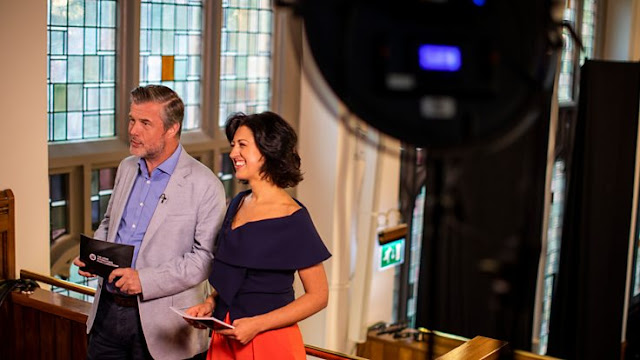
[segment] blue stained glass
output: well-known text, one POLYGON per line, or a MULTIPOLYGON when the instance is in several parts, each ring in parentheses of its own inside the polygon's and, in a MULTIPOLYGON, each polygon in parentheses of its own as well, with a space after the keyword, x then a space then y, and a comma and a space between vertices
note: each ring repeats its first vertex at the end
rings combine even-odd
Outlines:
POLYGON ((202 26, 202 17, 201 8, 199 7, 190 7, 189 10, 189 16, 190 20, 188 25, 190 30, 201 30, 202 26))
POLYGON ((84 26, 84 7, 83 0, 69 0, 68 13, 69 19, 69 25, 74 26, 84 26))
POLYGON ((200 57, 198 56, 190 56, 188 61, 189 65, 189 77, 196 77, 200 75, 200 71, 201 67, 200 62, 200 57))
POLYGON ((100 31, 100 42, 99 49, 102 50, 107 51, 111 51, 115 50, 115 29, 105 28, 101 28, 100 31))
POLYGON ((263 99, 268 99, 269 97, 269 84, 265 82, 258 84, 258 98, 263 99))
MULTIPOLYGON (((47 89, 48 105, 48 109, 46 110, 50 113, 53 112, 54 105, 53 104, 53 87, 55 87, 51 84, 48 84, 47 89)), ((50 117, 51 121, 53 121, 53 119, 54 118, 50 117)), ((51 126, 50 131, 52 128, 51 126)))
POLYGON ((149 39, 149 35, 147 30, 140 29, 140 50, 141 54, 149 55, 149 50, 150 50, 148 45, 149 39))
POLYGON ((236 50, 238 54, 245 55, 247 54, 248 50, 248 43, 247 38, 248 34, 244 33, 238 33, 237 36, 237 46, 236 50))
POLYGON ((83 80, 83 56, 68 56, 68 76, 67 83, 81 83, 83 80))
POLYGON ((84 61, 84 81, 87 83, 93 83, 98 82, 99 78, 99 63, 98 65, 99 57, 97 56, 85 56, 84 61))
POLYGON ((83 134, 85 138, 94 138, 99 136, 100 131, 100 127, 99 116, 85 116, 84 121, 84 134, 83 134))
POLYGON ((233 53, 237 54, 238 44, 238 34, 234 32, 228 34, 228 37, 227 50, 229 53, 233 53))
POLYGON ((85 88, 85 110, 90 111, 95 110, 99 110, 99 88, 95 87, 89 87, 85 88))
POLYGON ((68 61, 64 60, 51 60, 50 63, 51 68, 50 71, 50 81, 53 83, 65 83, 67 79, 66 74, 67 68, 66 66, 68 61))
POLYGON ((54 117, 53 138, 54 141, 59 140, 66 140, 66 117, 67 113, 65 111, 61 113, 54 113, 53 116, 54 117))
POLYGON ((50 31, 50 55, 61 55, 65 53, 65 38, 66 32, 62 31, 50 31))
POLYGON ((82 55, 84 51, 84 28, 78 28, 70 27, 68 33, 68 41, 69 47, 68 54, 73 55, 82 55))
POLYGON ((161 29, 162 27, 162 5, 158 4, 153 4, 151 5, 152 13, 152 20, 150 28, 155 29, 161 29))
POLYGON ((72 140, 81 139, 83 134, 83 117, 81 112, 68 112, 67 115, 67 139, 72 140))
POLYGON ((174 66, 174 76, 175 80, 186 80, 187 78, 187 60, 188 59, 184 58, 179 59, 178 57, 175 57, 174 66))
POLYGON ((82 111, 83 97, 82 99, 83 93, 83 86, 80 84, 67 85, 67 111, 82 111))
POLYGON ((97 29, 95 28, 85 28, 84 53, 87 55, 93 55, 97 53, 97 29))
POLYGON ((100 115, 100 137, 102 137, 115 136, 115 132, 114 128, 115 124, 114 115, 110 114, 106 114, 108 115, 100 115))
POLYGON ((101 4, 100 21, 101 26, 106 27, 115 27, 116 24, 115 19, 115 1, 101 0, 100 3, 101 4))
POLYGON ((260 32, 265 33, 271 33, 272 31, 272 13, 269 11, 261 11, 260 14, 260 32))
POLYGON ((223 28, 227 31, 237 31, 238 29, 238 11, 240 10, 234 9, 230 9, 224 12, 224 21, 223 19, 224 24, 223 28))
POLYGON ((158 55, 156 54, 161 54, 161 50, 162 32, 159 30, 152 30, 151 33, 151 49, 150 47, 151 54, 158 55))
POLYGON ((67 26, 67 0, 51 0, 51 25, 60 25, 67 26))
POLYGON ((103 82, 109 83, 115 81, 115 56, 111 55, 101 56, 102 62, 102 68, 100 73, 103 82))
POLYGON ((187 82, 185 81, 177 81, 172 88, 184 101, 186 101, 186 97, 185 95, 187 91, 187 82))
POLYGON ((95 0, 85 0, 85 26, 97 26, 97 1, 95 0))
POLYGON ((187 93, 187 98, 186 100, 188 104, 197 104, 199 103, 200 93, 200 86, 199 82, 195 81, 190 81, 188 82, 187 93))
POLYGON ((115 68, 116 0, 49 0, 48 5, 50 23, 47 29, 48 51, 47 79, 48 83, 49 141, 56 141, 100 137, 100 126, 98 121, 85 122, 85 116, 98 116, 98 112, 103 113, 113 113, 115 102, 114 96, 115 68), (113 84, 104 88, 100 91, 100 84, 113 84), (96 56, 100 50, 101 56, 96 56))
POLYGON ((176 34, 172 31, 162 31, 162 54, 165 55, 173 55, 174 53, 174 34, 176 34))
POLYGON ((236 59, 236 67, 235 69, 236 77, 242 79, 247 78, 248 62, 249 58, 244 56, 237 56, 236 59))
POLYGON ((147 29, 149 26, 150 9, 150 5, 146 3, 142 3, 141 6, 140 25, 141 29, 147 29))
POLYGON ((186 30, 188 25, 188 10, 187 6, 182 6, 178 5, 177 7, 176 5, 176 29, 179 30, 186 30))
POLYGON ((176 52, 175 50, 176 55, 187 55, 188 41, 188 35, 176 35, 176 52))
POLYGON ((162 10, 162 19, 163 17, 162 26, 163 30, 173 30, 174 28, 175 12, 175 5, 164 4, 162 10))
POLYGON ((100 89, 100 104, 101 104, 103 108, 105 104, 112 104, 116 101, 113 100, 115 99, 114 94, 114 87, 103 87, 101 88, 100 89))

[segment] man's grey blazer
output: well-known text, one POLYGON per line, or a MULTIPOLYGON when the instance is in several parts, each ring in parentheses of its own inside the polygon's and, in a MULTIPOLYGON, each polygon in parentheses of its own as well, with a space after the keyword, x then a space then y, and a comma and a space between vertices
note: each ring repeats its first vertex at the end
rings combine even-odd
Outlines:
MULTIPOLYGON (((178 315, 171 311, 169 307, 186 308, 202 302, 207 295, 206 281, 210 272, 215 237, 221 226, 226 206, 224 189, 219 179, 205 166, 182 150, 178 162, 164 192, 166 200, 158 203, 141 244, 136 264, 142 288, 142 294, 138 298, 140 318, 149 353, 156 359, 184 359, 207 350, 208 331, 195 329, 189 325, 178 315)), ((122 161, 118 167, 113 190, 104 218, 93 236, 98 239, 114 242, 128 198, 139 170, 138 157, 130 156, 122 161)), ((87 324, 87 333, 91 331, 98 307, 103 280, 101 277, 87 324)))

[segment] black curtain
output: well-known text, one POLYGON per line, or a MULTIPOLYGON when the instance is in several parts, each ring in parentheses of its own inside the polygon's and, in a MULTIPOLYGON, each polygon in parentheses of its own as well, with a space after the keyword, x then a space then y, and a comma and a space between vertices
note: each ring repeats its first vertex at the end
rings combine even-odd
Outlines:
POLYGON ((549 332, 548 355, 571 359, 620 359, 622 322, 624 302, 633 190, 639 98, 640 67, 638 63, 587 61, 581 71, 580 95, 576 128, 564 218, 559 270, 554 285, 549 332))
POLYGON ((522 136, 500 149, 487 152, 480 151, 456 157, 427 157, 427 187, 424 230, 418 294, 417 325, 470 338, 480 335, 509 341, 514 349, 530 349, 537 273, 538 268, 544 199, 544 187, 549 125, 549 93, 546 102, 539 105, 540 117, 522 136))

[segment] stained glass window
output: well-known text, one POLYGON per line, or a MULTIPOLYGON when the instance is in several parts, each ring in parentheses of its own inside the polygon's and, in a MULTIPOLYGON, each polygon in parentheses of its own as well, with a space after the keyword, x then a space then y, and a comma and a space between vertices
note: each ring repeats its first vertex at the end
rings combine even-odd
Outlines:
POLYGON ((140 85, 162 84, 171 88, 184 100, 185 108, 183 130, 197 129, 200 125, 201 51, 203 16, 203 2, 199 0, 141 0, 140 34, 140 85))
POLYGON ((48 0, 47 36, 47 48, 48 141, 58 141, 102 138, 115 136, 115 88, 116 0, 48 0))
MULTIPOLYGON (((561 65, 558 83, 558 100, 561 102, 571 101, 573 97, 574 61, 574 42, 571 35, 567 29, 563 29, 562 37, 563 36, 564 47, 562 52, 561 65)), ((564 11, 563 20, 568 21, 575 27, 575 1, 569 1, 567 7, 564 11)))
POLYGON ((542 313, 541 317, 539 353, 546 354, 548 344, 549 330, 549 322, 554 284, 559 268, 560 254, 562 235, 563 215, 565 207, 565 193, 566 181, 565 162, 562 160, 556 160, 552 171, 551 192, 551 203, 549 217, 549 224, 547 230, 547 251, 545 255, 546 259, 544 274, 544 290, 542 302, 542 313))
POLYGON ((218 164, 218 169, 220 169, 218 175, 224 187, 226 196, 228 200, 232 199, 235 194, 235 178, 233 168, 233 163, 229 156, 229 153, 223 153, 219 155, 218 164))
POLYGON ((273 28, 273 14, 270 0, 222 0, 223 16, 221 35, 220 95, 219 123, 222 127, 228 116, 235 112, 255 113, 267 110, 270 106, 271 47, 273 28))
POLYGON ((49 198, 50 220, 50 242, 52 243, 61 236, 69 232, 68 215, 68 174, 49 175, 49 198))
POLYGON ((580 60, 580 64, 584 63, 585 58, 592 58, 594 54, 595 38, 595 34, 597 7, 596 0, 584 0, 583 6, 581 39, 585 50, 581 52, 580 60))
POLYGON ((114 168, 105 168, 92 171, 91 190, 92 222, 92 229, 96 230, 104 217, 109 200, 113 189, 117 168, 113 167, 114 168))

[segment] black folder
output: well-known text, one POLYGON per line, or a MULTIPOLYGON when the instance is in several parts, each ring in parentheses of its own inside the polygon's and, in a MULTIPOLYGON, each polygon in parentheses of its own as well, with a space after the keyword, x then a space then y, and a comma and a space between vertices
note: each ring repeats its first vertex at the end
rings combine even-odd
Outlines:
POLYGON ((133 256, 134 246, 103 241, 91 238, 81 233, 80 250, 80 260, 85 263, 85 267, 81 268, 81 270, 98 275, 104 278, 108 278, 112 270, 121 267, 131 267, 133 256))

